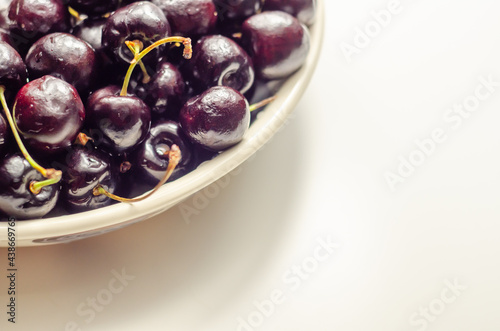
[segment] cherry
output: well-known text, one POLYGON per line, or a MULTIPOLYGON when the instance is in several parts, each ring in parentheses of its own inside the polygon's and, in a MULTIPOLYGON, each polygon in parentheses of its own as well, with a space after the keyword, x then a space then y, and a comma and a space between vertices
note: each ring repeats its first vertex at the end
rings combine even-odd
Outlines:
POLYGON ((116 10, 107 20, 102 33, 102 44, 114 58, 122 61, 129 62, 133 59, 133 54, 124 42, 137 40, 141 42, 144 48, 157 41, 170 35, 170 25, 162 10, 152 3, 147 1, 139 1, 116 10))
POLYGON ((66 32, 69 28, 69 14, 67 9, 62 0, 13 0, 9 7, 10 31, 16 46, 23 51, 29 49, 30 43, 38 39, 43 35, 54 32, 66 32))
POLYGON ((174 144, 178 146, 181 152, 182 157, 178 165, 171 175, 170 180, 174 180, 182 176, 191 170, 192 160, 192 147, 188 137, 183 132, 178 123, 174 121, 166 120, 168 121, 161 121, 152 126, 147 138, 139 147, 135 155, 135 166, 141 177, 145 179, 148 183, 155 184, 163 177, 169 163, 168 153, 174 144))
POLYGON ((311 25, 314 21, 315 14, 316 8, 316 0, 290 0, 286 1, 278 0, 265 0, 263 10, 268 11, 273 11, 278 10, 286 12, 298 18, 299 21, 307 25, 311 25))
POLYGON ((72 211, 82 211, 99 208, 110 204, 113 200, 104 195, 96 196, 93 194, 93 190, 97 185, 101 185, 108 191, 113 193, 117 186, 117 176, 112 170, 110 157, 107 155, 96 150, 81 146, 83 147, 76 147, 66 156, 66 170, 63 175, 61 195, 64 200, 67 207, 72 211))
POLYGON ((13 154, 3 159, 0 165, 0 210, 9 216, 21 219, 26 219, 43 217, 55 207, 59 194, 60 188, 58 184, 45 186, 41 189, 39 193, 35 194, 30 190, 31 183, 38 181, 43 180, 43 176, 29 164, 29 162, 19 154, 13 154))
POLYGON ((221 86, 217 86, 211 88, 199 95, 189 99, 183 107, 180 112, 179 120, 183 130, 192 141, 208 149, 215 151, 219 151, 227 148, 241 141, 250 124, 250 111, 248 103, 244 96, 239 92, 229 87, 221 86))
MULTIPOLYGON (((107 95, 100 90, 96 96, 90 96, 87 108, 87 124, 89 128, 99 130, 103 136, 103 147, 113 153, 118 154, 132 150, 146 138, 151 124, 151 116, 149 107, 140 99, 134 96, 107 95), (105 96, 99 97, 101 95, 105 96)), ((107 88, 112 90, 112 87, 107 88)))
POLYGON ((254 71, 251 58, 237 43, 226 37, 220 35, 204 36, 197 42, 193 49, 193 58, 188 63, 187 67, 195 82, 202 91, 214 86, 226 86, 231 87, 243 93, 249 90, 253 83, 254 79, 254 71))
POLYGON ((187 36, 191 37, 206 34, 213 30, 217 21, 217 15, 216 8, 212 0, 152 0, 152 3, 156 5, 162 9, 170 24, 173 32, 176 35, 187 36))
POLYGON ((152 112, 158 115, 164 115, 170 118, 176 118, 184 100, 185 82, 179 70, 176 66, 166 61, 162 61, 157 66, 156 72, 151 78, 150 82, 143 85, 143 91, 140 96, 144 99, 145 103, 150 107, 152 112))
POLYGON ((87 15, 90 17, 94 17, 102 15, 111 12, 116 9, 120 1, 118 0, 69 0, 68 3, 72 8, 79 12, 87 15))
POLYGON ((31 80, 37 78, 47 75, 51 75, 61 79, 71 84, 83 95, 93 83, 96 77, 96 69, 97 65, 95 52, 86 42, 68 33, 52 33, 41 38, 32 45, 26 56, 26 62, 31 80))
POLYGON ((307 28, 303 25, 294 17, 284 12, 278 11, 269 11, 254 15, 246 20, 242 26, 242 35, 241 42, 244 47, 252 58, 255 70, 258 76, 265 79, 276 79, 285 78, 300 68, 304 62, 308 53, 310 46, 310 38, 307 28))
POLYGON ((218 16, 220 21, 229 20, 234 21, 238 21, 243 20, 257 13, 261 10, 263 0, 213 0, 213 1, 217 8, 218 16))
POLYGON ((42 153, 53 153, 61 151, 72 143, 81 129, 85 116, 85 112, 83 104, 75 88, 67 82, 53 76, 47 75, 32 81, 22 87, 17 94, 13 112, 19 130, 24 137, 27 144, 36 151, 42 153))

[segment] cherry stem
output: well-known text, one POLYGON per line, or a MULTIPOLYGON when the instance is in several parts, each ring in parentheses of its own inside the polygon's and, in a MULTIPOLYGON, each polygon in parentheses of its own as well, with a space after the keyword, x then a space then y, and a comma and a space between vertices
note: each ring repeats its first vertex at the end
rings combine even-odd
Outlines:
POLYGON ((68 11, 70 14, 72 16, 76 18, 78 22, 82 21, 83 20, 80 15, 79 12, 78 12, 73 8, 69 6, 68 7, 68 11))
MULTIPOLYGON (((164 44, 169 43, 181 43, 184 45, 183 58, 190 59, 192 55, 192 50, 191 39, 178 36, 173 36, 171 37, 167 37, 159 40, 144 49, 139 53, 134 53, 134 57, 131 62, 126 74, 122 88, 119 96, 126 96, 127 94, 128 87, 132 73, 135 67, 141 60, 147 54, 154 49, 164 44)), ((132 41, 125 41, 126 45, 131 49, 135 49, 136 42, 132 41)))
POLYGON ((180 161, 181 157, 181 152, 178 146, 174 144, 168 153, 168 157, 169 161, 167 168, 163 177, 159 183, 149 192, 139 197, 130 199, 117 196, 105 190, 100 184, 96 186, 93 190, 94 196, 104 195, 114 200, 121 202, 127 202, 129 203, 141 201, 149 197, 157 191, 161 186, 167 182, 173 172, 180 161))
MULTIPOLYGON (((131 43, 126 43, 127 47, 131 50, 134 55, 134 57, 139 53, 141 52, 143 48, 143 44, 140 40, 135 40, 131 43)), ((144 84, 148 84, 151 79, 150 75, 149 75, 145 66, 142 60, 141 59, 138 63, 143 73, 143 77, 142 82, 144 84)))
POLYGON ((142 83, 145 84, 149 83, 149 82, 151 79, 150 75, 149 75, 145 66, 143 62, 141 61, 140 60, 139 65, 140 66, 142 73, 143 71, 143 76, 142 83))
POLYGON ((41 181, 33 181, 31 182, 29 187, 31 192, 36 195, 40 193, 43 187, 55 184, 59 182, 60 178, 50 178, 52 179, 48 179, 41 181))
POLYGON ((18 145, 20 150, 25 158, 33 168, 42 174, 45 178, 50 179, 55 181, 51 184, 59 182, 62 176, 62 171, 49 168, 51 169, 46 169, 40 165, 32 158, 24 145, 20 136, 18 132, 17 128, 7 104, 5 97, 5 87, 0 84, 0 101, 3 107, 7 120, 9 123, 12 132, 18 145))
POLYGON ((254 111, 267 105, 276 99, 276 96, 272 96, 272 97, 267 98, 259 102, 253 104, 249 106, 249 108, 250 112, 254 111))
POLYGON ((90 137, 84 133, 80 132, 77 136, 75 140, 74 144, 80 144, 78 145, 86 146, 86 145, 90 139, 91 142, 94 139, 90 137))
POLYGON ((120 173, 125 173, 129 171, 132 167, 131 163, 127 161, 125 161, 121 163, 119 169, 120 173))

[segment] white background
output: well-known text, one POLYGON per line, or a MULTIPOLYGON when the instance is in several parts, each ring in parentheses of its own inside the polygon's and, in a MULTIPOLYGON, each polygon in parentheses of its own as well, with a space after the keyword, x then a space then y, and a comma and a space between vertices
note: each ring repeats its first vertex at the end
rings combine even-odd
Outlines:
MULTIPOLYGON (((211 186, 210 195, 187 200, 184 205, 201 211, 187 218, 177 207, 155 218, 106 235, 65 245, 18 249, 18 324, 7 324, 3 299, 0 330, 71 330, 72 322, 82 330, 248 331, 253 330, 306 331, 499 330, 500 284, 499 252, 500 142, 500 61, 500 4, 492 0, 402 0, 387 25, 363 40, 357 29, 376 28, 373 12, 387 8, 392 1, 326 1, 326 29, 323 53, 313 80, 286 127, 236 173, 211 186), (452 107, 470 102, 460 121, 452 107), (348 59, 340 49, 348 44, 359 49, 348 59), (494 82, 491 93, 481 85, 481 76, 494 82), (440 142, 428 143, 435 129, 442 133, 440 142), (115 272, 128 274, 129 281, 115 282, 115 272), (399 180, 391 187, 385 178, 389 172, 399 180), (336 243, 329 252, 318 243, 322 241, 336 243), (415 141, 427 142, 427 156, 415 141), (477 90, 483 100, 474 106, 477 90), (97 297, 97 309, 87 305, 97 297), (402 166, 411 159, 418 165, 402 166), (116 292, 110 297, 110 285, 116 292)), ((0 280, 0 298, 6 297, 7 280, 0 280)), ((6 260, 6 251, 1 250, 1 261, 6 260)))

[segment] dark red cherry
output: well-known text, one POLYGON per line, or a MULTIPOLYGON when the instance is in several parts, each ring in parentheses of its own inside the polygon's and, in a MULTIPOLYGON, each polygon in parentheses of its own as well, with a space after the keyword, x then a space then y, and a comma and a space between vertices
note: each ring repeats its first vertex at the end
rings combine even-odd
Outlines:
POLYGON ((162 9, 170 24, 174 35, 180 35, 189 37, 207 34, 214 28, 217 21, 217 15, 216 8, 212 0, 152 0, 153 3, 162 9))
POLYGON ((23 50, 27 50, 32 42, 49 33, 56 32, 67 32, 69 28, 69 14, 66 6, 62 0, 13 0, 9 8, 10 30, 14 45, 19 49, 23 50))
POLYGON ((98 91, 91 96, 87 104, 87 127, 102 132, 102 147, 113 153, 118 154, 130 151, 142 142, 146 137, 151 124, 151 115, 149 107, 140 99, 134 96, 108 95, 109 90, 98 91))
POLYGON ((249 90, 253 83, 254 79, 254 71, 251 58, 241 47, 232 40, 226 37, 220 35, 204 36, 197 42, 193 49, 193 58, 187 62, 189 71, 195 82, 202 91, 214 86, 226 86, 231 87, 243 93, 249 90))
POLYGON ((109 156, 90 147, 85 147, 74 147, 66 157, 66 169, 63 174, 62 182, 61 197, 68 208, 72 211, 83 211, 103 207, 112 203, 112 200, 104 195, 95 196, 92 191, 98 184, 102 185, 108 192, 114 193, 117 186, 117 175, 112 171, 111 160, 109 156))
POLYGON ((152 3, 147 1, 139 1, 116 10, 108 19, 103 30, 102 43, 109 53, 119 60, 127 62, 131 61, 133 57, 132 53, 125 44, 126 40, 132 41, 137 40, 141 41, 145 48, 154 42, 170 35, 170 25, 162 10, 152 3))
POLYGON ((245 19, 257 13, 261 10, 262 6, 262 0, 213 0, 214 4, 216 5, 219 19, 222 23, 226 20, 236 21, 240 21, 245 19))
POLYGON ((85 117, 85 110, 82 102, 75 88, 68 83, 58 78, 48 75, 32 81, 22 87, 17 94, 13 114, 18 127, 27 144, 32 148, 38 152, 47 152, 51 153, 61 151, 70 146, 80 131, 85 117))
POLYGON ((0 41, 0 84, 6 87, 7 98, 14 96, 21 87, 27 83, 27 71, 26 66, 18 52, 6 42, 0 41))
POLYGON ((134 165, 140 176, 146 180, 150 185, 156 185, 163 177, 168 166, 169 161, 167 155, 172 145, 175 144, 180 148, 182 158, 169 179, 170 182, 182 176, 191 170, 192 156, 192 146, 188 138, 182 131, 178 123, 174 121, 166 120, 168 121, 161 121, 152 126, 147 138, 138 148, 136 152, 134 165))
POLYGON ((254 15, 246 20, 242 26, 242 35, 241 42, 244 47, 252 58, 255 70, 258 76, 265 79, 276 79, 285 78, 300 68, 304 62, 308 53, 310 46, 310 38, 307 28, 303 25, 294 17, 284 12, 278 11, 269 11, 254 15))
POLYGON ((250 115, 248 102, 242 94, 232 88, 221 86, 211 88, 199 95, 188 100, 181 110, 179 120, 183 130, 192 141, 199 144, 208 149, 215 151, 223 150, 241 141, 249 126, 250 120, 250 115))
POLYGON ((147 105, 150 107, 152 112, 158 115, 163 115, 170 118, 176 118, 184 100, 185 82, 179 70, 172 64, 168 62, 160 62, 154 75, 152 76, 151 81, 143 86, 144 89, 142 97, 147 105))
POLYGON ((29 50, 25 60, 31 80, 47 75, 51 75, 72 84, 83 96, 93 83, 96 77, 96 71, 97 65, 95 52, 86 42, 68 33, 53 33, 45 36, 36 41, 29 50))
POLYGON ((93 17, 100 16, 107 13, 114 11, 117 7, 120 1, 118 0, 68 0, 69 7, 70 6, 78 12, 88 15, 89 17, 93 17))
POLYGON ((60 185, 56 184, 46 186, 41 189, 40 193, 34 194, 31 192, 29 186, 32 181, 43 181, 45 179, 38 171, 31 167, 27 160, 22 155, 14 154, 3 159, 0 165, 0 210, 11 217, 19 219, 29 219, 42 217, 48 213, 55 207, 59 195, 60 185))
POLYGON ((281 0, 265 0, 263 10, 268 11, 273 11, 277 10, 286 12, 296 17, 300 22, 310 26, 314 22, 316 7, 316 0, 289 0, 285 1, 281 0))

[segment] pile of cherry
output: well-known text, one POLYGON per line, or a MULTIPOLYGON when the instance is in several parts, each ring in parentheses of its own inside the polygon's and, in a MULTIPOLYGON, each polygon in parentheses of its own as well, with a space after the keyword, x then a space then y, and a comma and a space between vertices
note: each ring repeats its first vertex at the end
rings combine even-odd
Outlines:
POLYGON ((308 27, 314 20, 315 0, 157 0, 145 1, 111 0, 0 0, 0 214, 1 218, 31 219, 42 217, 54 210, 77 212, 103 207, 115 201, 133 202, 146 198, 166 182, 181 177, 217 154, 242 140, 257 109, 272 101, 272 90, 264 88, 271 82, 282 81, 301 67, 309 50, 308 27))

